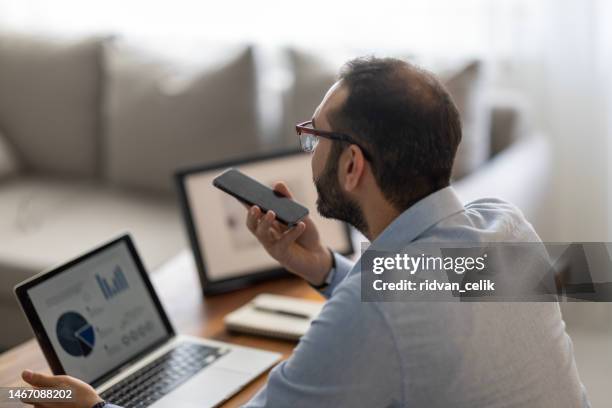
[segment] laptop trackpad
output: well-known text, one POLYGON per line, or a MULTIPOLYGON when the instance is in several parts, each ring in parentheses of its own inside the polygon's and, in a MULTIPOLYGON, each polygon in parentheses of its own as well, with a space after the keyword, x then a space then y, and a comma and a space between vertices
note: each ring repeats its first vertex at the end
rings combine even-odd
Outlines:
POLYGON ((254 375, 211 366, 206 368, 186 382, 152 405, 153 408, 199 408, 212 407, 231 397, 252 379, 254 375))

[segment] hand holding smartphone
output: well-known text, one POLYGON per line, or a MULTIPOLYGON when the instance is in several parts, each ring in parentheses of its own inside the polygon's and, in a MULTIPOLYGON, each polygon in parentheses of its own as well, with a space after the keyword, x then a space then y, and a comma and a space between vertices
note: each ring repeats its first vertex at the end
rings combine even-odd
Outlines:
POLYGON ((237 170, 232 168, 224 172, 213 180, 213 185, 236 198, 242 202, 250 206, 257 205, 264 213, 270 210, 274 211, 277 220, 290 227, 295 225, 301 220, 308 215, 309 212, 307 208, 288 198, 278 194, 273 190, 237 170))
MULTIPOLYGON (((257 216, 255 211, 249 214, 248 219, 253 220, 257 218, 262 224, 271 226, 267 213, 270 209, 276 214, 276 220, 292 228, 286 231, 277 231, 273 239, 268 232, 256 231, 260 229, 251 225, 249 228, 258 239, 268 253, 288 270, 305 279, 312 284, 319 285, 324 281, 333 264, 333 258, 330 251, 321 243, 317 229, 312 221, 308 216, 308 209, 289 198, 265 186, 235 169, 229 169, 213 180, 213 185, 238 199, 242 202, 250 206, 256 205, 261 210, 257 216)), ((290 196, 288 189, 284 186, 283 191, 290 196)))

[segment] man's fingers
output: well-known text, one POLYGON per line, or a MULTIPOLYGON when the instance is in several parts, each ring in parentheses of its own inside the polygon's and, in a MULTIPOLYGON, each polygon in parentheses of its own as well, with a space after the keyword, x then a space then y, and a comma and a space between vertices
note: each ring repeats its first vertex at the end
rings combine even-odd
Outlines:
POLYGON ((282 235, 281 234, 278 230, 273 227, 269 228, 269 234, 276 240, 277 240, 281 239, 282 235))
POLYGON ((263 214, 259 208, 254 205, 249 212, 247 218, 247 227, 265 247, 269 247, 274 244, 283 236, 283 226, 276 220, 276 216, 273 211, 269 211, 263 214))
POLYGON ((280 238, 279 242, 283 247, 287 247, 297 239, 305 231, 306 227, 305 222, 299 222, 296 226, 290 229, 283 234, 280 238))
POLYGON ((258 222, 258 224, 254 232, 254 233, 258 239, 267 249, 274 244, 276 240, 274 236, 270 233, 270 229, 275 229, 273 227, 276 215, 273 211, 269 210, 266 214, 261 216, 258 222))
POLYGON ((278 231, 282 233, 288 230, 289 228, 287 225, 280 222, 276 219, 273 223, 274 228, 278 231))
POLYGON ((288 187, 285 183, 281 181, 282 182, 276 182, 274 185, 273 190, 279 194, 283 196, 288 198, 293 199, 293 196, 290 191, 288 187))
POLYGON ((260 218, 256 231, 257 236, 261 238, 266 236, 275 219, 275 213, 269 209, 264 216, 260 218))
POLYGON ((247 219, 246 223, 247 227, 251 232, 255 233, 257 227, 259 223, 259 219, 260 219, 262 215, 260 209, 256 206, 251 206, 247 214, 247 219))
POLYGON ((33 386, 38 387, 52 387, 57 386, 62 381, 53 376, 40 373, 33 372, 30 370, 25 370, 22 374, 23 380, 33 386))

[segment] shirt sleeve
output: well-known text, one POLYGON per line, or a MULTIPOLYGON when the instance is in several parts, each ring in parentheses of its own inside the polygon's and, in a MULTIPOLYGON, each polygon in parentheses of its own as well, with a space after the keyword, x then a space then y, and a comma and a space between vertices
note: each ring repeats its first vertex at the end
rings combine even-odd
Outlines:
POLYGON ((387 321, 376 303, 361 302, 360 294, 349 291, 343 283, 327 302, 318 318, 314 320, 308 332, 304 335, 291 357, 278 365, 270 372, 267 384, 245 407, 250 408, 279 407, 337 407, 341 406, 360 407, 383 406, 387 407, 400 406, 402 400, 401 383, 402 379, 396 345, 387 321))
POLYGON ((331 297, 335 289, 341 281, 342 282, 354 265, 354 262, 343 256, 335 252, 333 253, 334 259, 334 263, 335 267, 331 269, 328 275, 328 281, 329 285, 319 292, 327 298, 331 297))

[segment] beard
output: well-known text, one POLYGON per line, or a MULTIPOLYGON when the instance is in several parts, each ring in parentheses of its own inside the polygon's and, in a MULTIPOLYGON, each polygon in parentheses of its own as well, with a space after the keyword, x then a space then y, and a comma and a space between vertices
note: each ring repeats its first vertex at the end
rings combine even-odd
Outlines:
POLYGON ((322 217, 343 221, 351 225, 363 234, 367 235, 368 226, 361 208, 357 202, 349 197, 341 190, 338 178, 338 161, 340 152, 332 151, 329 157, 322 173, 317 179, 313 180, 318 194, 317 203, 317 210, 322 217))

